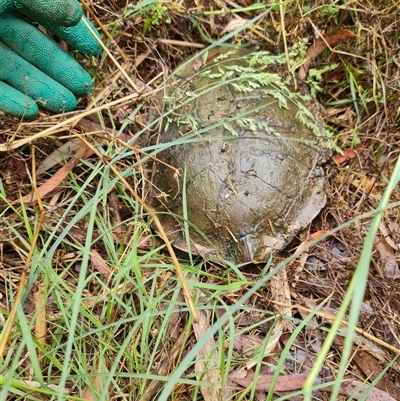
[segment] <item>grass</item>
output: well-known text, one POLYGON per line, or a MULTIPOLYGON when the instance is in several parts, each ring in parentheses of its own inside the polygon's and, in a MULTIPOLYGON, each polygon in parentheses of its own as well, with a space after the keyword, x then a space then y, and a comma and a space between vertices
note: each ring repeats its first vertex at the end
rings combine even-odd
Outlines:
MULTIPOLYGON (((0 398, 6 400, 246 400, 261 397, 256 379, 240 387, 232 378, 246 379, 246 372, 271 379, 270 389, 281 385, 283 376, 307 372, 304 388, 285 391, 263 390, 263 399, 335 399, 366 399, 379 389, 379 380, 398 383, 400 373, 398 335, 399 319, 398 282, 384 275, 384 258, 377 256, 375 240, 384 224, 392 228, 389 236, 395 240, 400 181, 396 88, 390 75, 386 86, 381 85, 387 67, 377 55, 373 73, 355 67, 348 52, 366 58, 367 50, 343 46, 322 56, 322 65, 338 62, 341 82, 320 82, 323 91, 319 99, 326 108, 325 124, 336 134, 334 144, 344 149, 361 143, 369 149, 370 155, 361 155, 347 166, 327 163, 328 203, 320 217, 312 224, 311 233, 324 228, 326 233, 302 249, 308 261, 304 266, 295 250, 302 238, 281 254, 271 255, 264 265, 215 264, 194 256, 177 259, 199 320, 195 323, 172 257, 152 228, 152 215, 146 207, 148 183, 147 160, 164 145, 138 148, 134 143, 150 127, 145 115, 150 107, 160 101, 156 95, 163 92, 162 64, 173 71, 176 62, 167 58, 171 53, 183 60, 194 52, 163 47, 164 61, 150 56, 132 73, 125 64, 126 74, 142 77, 151 90, 141 97, 118 77, 110 87, 97 86, 99 95, 89 111, 77 111, 63 120, 48 115, 48 120, 25 124, 5 117, 0 128, 7 135, 18 132, 9 159, 38 157, 28 169, 32 172, 47 155, 74 136, 81 137, 93 151, 93 156, 79 162, 58 187, 42 200, 43 222, 40 204, 10 203, 18 198, 17 191, 29 192, 52 175, 54 170, 18 187, 18 176, 1 180, 0 227, 2 231, 0 325, 5 346, 0 373, 0 398), (271 282, 284 270, 290 281, 290 305, 271 297, 271 282), (355 361, 358 349, 375 356, 379 370, 367 375, 355 361), (99 135, 68 125, 90 114, 98 117, 99 135), (129 148, 116 140, 103 142, 106 127, 132 133, 129 148), (338 242, 345 245, 347 259, 335 268, 333 246, 338 242), (367 302, 374 310, 372 324, 368 314, 359 314, 367 302), (314 254, 324 261, 316 272, 311 269, 314 254), (355 388, 344 396, 345 383, 357 379, 355 388), (376 179, 369 190, 361 182, 372 177, 376 179), (11 332, 5 332, 7 320, 12 321, 11 332), (373 113, 365 114, 373 101, 373 113), (20 287, 22 300, 15 299, 20 287), (356 393, 363 382, 362 395, 356 393), (35 150, 26 146, 33 141, 35 150)), ((162 17, 150 27, 138 20, 138 31, 149 30, 149 35, 137 41, 138 53, 144 54, 158 37, 190 39, 203 43, 250 42, 256 45, 266 30, 282 52, 296 43, 294 36, 308 37, 311 24, 336 29, 345 6, 337 3, 312 5, 292 3, 266 11, 258 4, 234 10, 210 9, 186 18, 179 2, 173 6, 166 1, 162 17), (235 14, 247 19, 244 25, 218 39, 212 24, 223 27, 235 14), (285 22, 285 45, 274 26, 280 20, 285 22)), ((374 35, 365 6, 358 4, 347 15, 350 25, 357 15, 367 34, 374 35)), ((115 27, 113 33, 130 59, 135 59, 123 33, 129 30, 115 27)), ((104 25, 114 23, 110 3, 95 9, 104 25)), ((110 70, 118 74, 118 68, 105 55, 97 76, 106 78, 110 70)), ((397 2, 381 10, 382 24, 391 15, 396 25, 397 2)), ((184 213, 184 230, 189 231, 190 222, 184 213)), ((387 61, 395 53, 386 45, 387 61)), ((122 7, 117 10, 121 15, 129 12, 122 7)))

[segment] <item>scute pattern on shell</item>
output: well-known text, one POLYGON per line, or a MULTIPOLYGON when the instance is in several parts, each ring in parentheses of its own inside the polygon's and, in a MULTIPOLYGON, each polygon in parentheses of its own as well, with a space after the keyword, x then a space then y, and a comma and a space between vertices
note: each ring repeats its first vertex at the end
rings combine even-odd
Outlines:
POLYGON ((279 78, 279 73, 271 72, 277 61, 271 56, 267 62, 260 61, 265 53, 222 52, 221 55, 195 73, 192 63, 178 70, 174 90, 169 94, 167 106, 169 111, 161 139, 165 148, 156 157, 180 170, 181 176, 176 178, 174 171, 158 163, 153 179, 157 191, 155 209, 162 211, 169 210, 172 214, 160 214, 163 226, 175 246, 217 261, 228 260, 235 262, 263 262, 270 251, 281 249, 318 214, 325 203, 324 184, 324 172, 320 164, 322 152, 315 135, 319 129, 305 105, 305 99, 279 78), (186 211, 188 219, 187 225, 183 217, 186 211))

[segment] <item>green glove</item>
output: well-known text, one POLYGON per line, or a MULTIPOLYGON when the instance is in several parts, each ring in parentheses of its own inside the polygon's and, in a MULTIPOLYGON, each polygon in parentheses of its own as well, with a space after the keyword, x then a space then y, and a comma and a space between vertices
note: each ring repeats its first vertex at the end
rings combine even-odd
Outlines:
POLYGON ((80 21, 82 14, 82 9, 79 3, 75 0, 0 0, 0 13, 16 10, 21 12, 36 21, 37 21, 34 16, 38 17, 45 21, 50 20, 57 24, 64 26, 74 26, 80 21))
MULTIPOLYGON (((46 109, 56 112, 70 111, 74 109, 76 105, 75 95, 82 96, 88 93, 92 88, 91 78, 83 68, 52 40, 13 12, 2 12, 0 16, 0 110, 20 117, 31 118, 38 114, 38 105, 46 109)), ((24 2, 9 1, 0 0, 0 12, 16 8, 44 26, 50 31, 83 53, 91 55, 98 54, 102 49, 82 21, 82 11, 79 4, 74 0, 24 0, 30 7, 18 6, 24 2), (58 25, 60 20, 69 24, 79 21, 75 26, 67 27, 58 25), (78 10, 78 19, 76 15, 76 10, 78 10)))

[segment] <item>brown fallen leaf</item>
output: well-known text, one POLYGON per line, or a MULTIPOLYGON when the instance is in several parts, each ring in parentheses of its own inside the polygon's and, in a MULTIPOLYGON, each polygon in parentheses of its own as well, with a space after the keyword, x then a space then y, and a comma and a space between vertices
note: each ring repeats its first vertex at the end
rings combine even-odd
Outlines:
MULTIPOLYGON (((308 375, 306 374, 291 374, 284 376, 279 376, 275 384, 274 388, 274 392, 288 392, 297 390, 301 389, 308 375)), ((260 375, 255 386, 256 391, 257 390, 266 392, 270 391, 273 379, 273 375, 260 375)), ((254 381, 254 377, 250 375, 245 378, 228 377, 233 381, 241 386, 246 388, 250 386, 254 381)))
MULTIPOLYGON (((272 331, 270 336, 268 340, 268 344, 263 347, 264 357, 268 357, 269 354, 278 347, 279 342, 282 336, 283 331, 287 329, 286 321, 284 319, 280 319, 276 324, 272 331)), ((251 357, 246 361, 245 366, 246 369, 249 370, 256 365, 260 355, 255 356, 251 357)))
MULTIPOLYGON (((297 248, 295 252, 296 257, 300 255, 301 255, 300 262, 300 267, 299 271, 301 271, 304 267, 309 255, 308 252, 303 252, 310 244, 312 242, 316 240, 326 234, 328 232, 325 230, 320 230, 310 235, 308 239, 302 242, 297 248)), ((293 259, 289 264, 289 266, 293 263, 295 259, 293 259)))
MULTIPOLYGON (((363 350, 354 351, 353 356, 353 360, 364 374, 370 381, 375 380, 382 370, 382 366, 370 353, 363 350)), ((384 391, 396 399, 400 399, 400 387, 396 385, 396 383, 392 381, 388 372, 376 383, 376 388, 384 391)))
MULTIPOLYGON (((348 382, 344 382, 341 386, 339 391, 341 395, 348 397, 352 397, 352 399, 357 400, 361 398, 366 392, 369 385, 358 380, 352 380, 348 382)), ((385 392, 374 387, 366 399, 369 401, 398 401, 385 392)), ((324 387, 324 391, 328 392, 332 391, 332 386, 324 387)))
POLYGON ((38 177, 55 166, 61 164, 70 158, 74 151, 75 152, 82 146, 82 142, 77 138, 75 138, 65 143, 45 158, 38 167, 36 171, 36 176, 38 177))
MULTIPOLYGON (((124 133, 125 132, 119 132, 118 130, 106 127, 104 127, 101 125, 84 118, 82 118, 78 123, 78 125, 85 129, 88 132, 92 132, 96 131, 105 132, 109 133, 109 139, 116 138, 117 138, 121 141, 126 143, 127 142, 132 138, 132 135, 124 133)), ((136 146, 139 142, 135 142, 132 146, 136 146)))
MULTIPOLYGON (((220 357, 218 354, 218 348, 213 337, 211 337, 197 355, 195 365, 195 370, 198 380, 200 380, 211 384, 211 387, 200 386, 200 391, 205 401, 209 401, 223 399, 220 389, 221 378, 219 365, 218 365, 220 357)), ((198 322, 193 324, 193 328, 197 341, 204 336, 204 335, 211 326, 211 312, 208 310, 198 310, 198 322)))
POLYGON ((284 317, 281 322, 284 326, 283 330, 291 330, 292 324, 290 319, 292 316, 291 297, 290 290, 289 281, 287 277, 287 271, 286 266, 279 271, 271 278, 269 283, 271 292, 270 300, 275 301, 275 308, 277 313, 284 317))
POLYGON ((237 19, 232 19, 225 27, 222 31, 221 34, 223 34, 227 32, 230 32, 239 28, 246 24, 249 20, 248 19, 236 18, 237 19))
POLYGON ((328 46, 333 47, 339 43, 351 38, 357 37, 357 35, 350 31, 340 29, 326 34, 322 37, 319 37, 314 44, 309 47, 306 53, 306 57, 307 61, 300 67, 298 74, 298 80, 303 82, 307 75, 308 71, 312 61, 322 53, 328 46))
MULTIPOLYGON (((66 178, 69 173, 80 160, 87 152, 88 148, 82 145, 66 164, 62 167, 48 180, 36 189, 38 194, 41 199, 51 192, 66 178)), ((17 199, 12 202, 12 204, 27 203, 35 203, 37 200, 36 195, 30 193, 19 199, 17 199)))
MULTIPOLYGON (((167 332, 170 340, 175 342, 179 338, 180 334, 182 331, 181 327, 181 323, 185 318, 185 313, 183 312, 176 312, 171 314, 168 324, 167 332)), ((179 293, 176 300, 177 304, 181 303, 183 305, 185 301, 182 292, 179 292, 179 293)), ((168 306, 166 303, 163 307, 167 308, 168 306)))
MULTIPOLYGON (((64 160, 68 160, 71 154, 76 151, 83 145, 79 138, 75 138, 65 143, 45 158, 36 170, 36 175, 39 176, 55 166, 64 162, 64 160)), ((91 133, 96 132, 100 133, 102 132, 107 136, 108 140, 113 140, 113 138, 117 138, 122 142, 128 142, 132 137, 132 136, 111 128, 101 126, 101 125, 84 118, 83 118, 77 123, 80 127, 91 133)), ((100 144, 104 142, 104 138, 97 138, 100 144)), ((137 140, 134 145, 138 144, 137 140)))
MULTIPOLYGON (((373 191, 376 181, 376 177, 372 177, 372 178, 365 177, 365 178, 363 181, 364 191, 367 193, 373 195, 371 196, 375 196, 375 191, 373 191)), ((379 197, 380 199, 380 196, 379 197)))
POLYGON ((344 71, 342 70, 337 70, 329 72, 325 78, 329 81, 340 81, 344 79, 345 77, 346 76, 344 71))
MULTIPOLYGON (((239 334, 234 337, 234 346, 236 350, 245 356, 250 356, 256 353, 257 350, 261 347, 263 343, 262 339, 254 335, 247 335, 239 334)), ((226 342, 226 349, 229 345, 229 339, 226 342)))
POLYGON ((399 223, 396 222, 391 220, 390 222, 381 221, 379 225, 379 231, 381 235, 385 239, 387 243, 393 250, 398 251, 400 250, 400 244, 396 240, 397 235, 400 234, 399 227, 399 223))
MULTIPOLYGON (((42 345, 43 349, 46 349, 47 329, 47 313, 45 291, 44 286, 42 280, 36 283, 34 290, 34 303, 36 312, 35 327, 35 336, 38 342, 42 345)), ((37 350, 37 356, 40 362, 42 360, 42 348, 38 347, 37 350)))
POLYGON ((22 158, 15 154, 11 153, 8 157, 2 159, 1 169, 0 174, 5 180, 7 184, 14 183, 21 184, 25 182, 28 176, 27 171, 27 167, 26 163, 22 158))
MULTIPOLYGON (((179 358, 181 357, 180 351, 185 340, 186 334, 183 329, 179 337, 174 343, 173 347, 169 350, 168 354, 168 358, 165 358, 160 365, 157 370, 157 376, 160 377, 167 376, 175 367, 179 358)), ((152 379, 146 387, 144 398, 140 393, 134 401, 151 400, 156 399, 155 396, 160 390, 164 386, 164 381, 152 379)))
MULTIPOLYGON (((308 366, 311 368, 316 358, 313 354, 318 355, 321 351, 324 336, 319 328, 318 320, 314 315, 305 327, 305 331, 308 338, 313 339, 310 341, 310 345, 314 352, 314 354, 308 352, 303 354, 305 359, 302 362, 302 366, 308 366)), ((305 311, 301 308, 297 308, 299 313, 304 320, 309 317, 309 313, 305 311)), ((300 350, 296 351, 297 354, 300 350)))
POLYGON ((138 249, 145 250, 150 250, 153 245, 154 236, 141 236, 139 239, 137 246, 138 249))
POLYGON ((381 261, 382 271, 387 278, 395 279, 400 277, 400 271, 399 266, 397 262, 395 251, 393 249, 388 243, 384 237, 381 238, 375 237, 374 246, 378 251, 381 261))
POLYGON ((98 399, 103 393, 107 391, 104 385, 105 377, 97 374, 98 373, 103 373, 100 367, 103 363, 107 368, 108 362, 101 357, 104 361, 93 359, 93 366, 91 374, 89 379, 92 385, 94 392, 87 386, 84 387, 81 398, 86 401, 94 401, 98 399))
POLYGON ((101 255, 94 249, 92 249, 91 252, 91 261, 93 265, 93 266, 100 274, 104 276, 105 279, 107 279, 111 272, 111 270, 101 255))
MULTIPOLYGON (((217 344, 215 339, 211 336, 203 346, 203 347, 197 354, 195 364, 195 372, 198 380, 209 384, 209 386, 199 386, 203 401, 226 400, 231 399, 231 390, 229 386, 221 387, 222 380, 221 357, 221 351, 217 344)), ((197 322, 193 322, 192 327, 197 341, 203 338, 206 332, 208 331, 212 324, 212 319, 211 310, 207 309, 204 310, 200 309, 197 312, 197 322)), ((192 282, 198 281, 195 276, 189 276, 188 280, 192 282)), ((201 292, 196 295, 201 299, 206 297, 204 294, 201 292)), ((193 290, 189 290, 189 294, 193 297, 193 290)))
POLYGON ((360 154, 366 150, 367 149, 363 146, 359 146, 351 149, 345 149, 343 150, 343 154, 336 154, 332 156, 332 158, 337 164, 342 165, 348 162, 354 158, 359 154, 360 154))
POLYGON ((308 239, 302 242, 297 248, 295 252, 295 254, 296 256, 300 255, 309 244, 314 241, 326 234, 329 231, 324 230, 320 230, 311 234, 308 239))

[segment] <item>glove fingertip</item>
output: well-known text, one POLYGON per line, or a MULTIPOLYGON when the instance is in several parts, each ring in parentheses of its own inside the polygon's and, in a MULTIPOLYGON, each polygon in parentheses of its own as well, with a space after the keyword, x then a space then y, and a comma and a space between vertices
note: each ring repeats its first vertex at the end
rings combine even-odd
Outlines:
POLYGON ((84 55, 92 55, 94 56, 100 54, 102 50, 101 46, 92 34, 97 36, 101 41, 101 37, 95 27, 87 18, 83 16, 79 23, 71 27, 60 26, 50 21, 38 20, 39 23, 44 26, 61 39, 65 40, 70 45, 84 55), (93 34, 87 28, 86 23, 91 27, 93 34))
POLYGON ((0 110, 11 115, 15 116, 20 118, 31 119, 37 116, 39 112, 38 106, 34 100, 23 94, 12 87, 3 82, 0 82, 0 110))
POLYGON ((28 0, 19 0, 14 2, 18 10, 36 22, 38 18, 42 20, 51 21, 55 24, 65 26, 75 26, 80 20, 83 13, 81 5, 75 0, 34 0, 36 1, 28 0))

